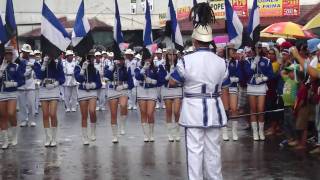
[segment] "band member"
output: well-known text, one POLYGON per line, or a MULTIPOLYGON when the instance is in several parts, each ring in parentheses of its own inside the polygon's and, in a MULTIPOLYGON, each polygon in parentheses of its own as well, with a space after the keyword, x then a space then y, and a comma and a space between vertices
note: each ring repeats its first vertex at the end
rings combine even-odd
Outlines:
MULTIPOLYGON (((96 110, 99 111, 99 110, 104 111, 107 109, 105 107, 106 103, 105 98, 106 94, 104 93, 106 93, 105 88, 106 90, 106 83, 104 81, 100 81, 102 82, 102 87, 99 89, 97 89, 97 94, 98 98, 96 110)), ((105 64, 102 60, 102 54, 98 51, 96 52, 95 53, 95 60, 94 65, 97 70, 99 73, 101 77, 102 80, 103 78, 105 64)))
POLYGON ((3 136, 2 149, 7 149, 9 145, 8 128, 9 123, 11 127, 11 145, 15 146, 18 142, 17 137, 17 123, 16 112, 17 100, 16 102, 17 96, 17 87, 19 87, 25 83, 24 75, 25 69, 25 64, 21 63, 21 65, 15 64, 13 58, 14 52, 12 47, 6 47, 5 50, 4 59, 1 60, 0 73, 0 123, 3 136))
MULTIPOLYGON (((157 66, 157 68, 161 65, 165 65, 165 61, 166 62, 164 58, 163 57, 163 50, 160 48, 158 48, 154 54, 154 58, 153 62, 156 68, 157 66)), ((161 87, 158 87, 157 89, 158 97, 156 105, 156 109, 159 109, 161 107, 162 95, 161 91, 161 87)), ((165 107, 164 103, 162 106, 163 110, 165 107)))
POLYGON ((148 49, 144 48, 142 57, 141 66, 135 69, 135 78, 139 81, 139 85, 137 89, 137 98, 139 106, 141 117, 141 121, 144 134, 144 142, 154 142, 154 115, 155 107, 157 99, 158 75, 157 73, 158 69, 154 65, 151 55, 148 49))
MULTIPOLYGON (((240 78, 241 80, 241 75, 239 65, 239 63, 236 56, 236 51, 233 47, 229 47, 227 52, 228 54, 228 70, 229 74, 228 79, 230 80, 229 91, 229 104, 230 112, 229 112, 231 116, 235 116, 238 115, 238 85, 240 78)), ((239 140, 238 139, 237 130, 237 126, 238 124, 237 119, 233 119, 232 122, 232 139, 235 141, 239 140)), ((228 135, 227 133, 223 135, 227 137, 226 139, 223 140, 229 140, 228 135)))
MULTIPOLYGON (((259 43, 257 49, 257 53, 254 59, 251 61, 246 60, 246 73, 248 77, 248 83, 247 92, 249 99, 250 109, 251 113, 263 112, 265 108, 265 99, 267 88, 266 82, 273 77, 272 63, 266 58, 264 53, 262 49, 261 43, 259 43)), ((261 140, 265 140, 264 129, 264 114, 258 115, 251 115, 250 117, 253 134, 253 139, 256 141, 261 140)))
POLYGON ((125 59, 119 54, 121 53, 116 53, 115 60, 105 67, 104 77, 108 79, 108 96, 107 94, 111 114, 111 118, 112 134, 113 135, 112 142, 114 143, 118 143, 118 122, 117 118, 118 108, 118 103, 120 106, 120 123, 119 121, 120 134, 123 135, 125 134, 125 123, 127 119, 128 111, 127 107, 128 105, 128 90, 130 90, 134 87, 131 73, 131 69, 126 67, 125 59))
MULTIPOLYGON (((39 95, 40 85, 41 81, 37 79, 35 79, 35 113, 38 114, 39 114, 40 100, 39 95)), ((41 52, 39 50, 35 50, 34 52, 35 56, 35 62, 37 63, 41 63, 41 52)))
MULTIPOLYGON (((131 72, 131 76, 133 77, 134 80, 134 71, 137 67, 138 66, 138 62, 136 58, 134 56, 134 51, 130 49, 127 49, 125 52, 125 61, 127 68, 129 68, 131 72)), ((137 109, 136 104, 136 86, 128 91, 129 95, 128 109, 130 110, 134 109, 135 110, 137 109)))
POLYGON ((193 45, 196 49, 195 52, 185 56, 178 62, 176 70, 171 75, 170 85, 174 85, 177 83, 184 83, 184 98, 182 103, 182 107, 180 120, 179 124, 185 127, 186 143, 187 152, 188 176, 189 180, 218 179, 222 179, 221 166, 221 154, 220 149, 221 135, 220 128, 226 125, 227 120, 222 101, 220 97, 221 88, 223 80, 227 77, 228 72, 226 67, 225 60, 217 56, 210 50, 209 46, 213 38, 211 24, 214 20, 214 14, 211 7, 208 3, 199 3, 191 9, 193 22, 195 26, 192 36, 193 45), (215 67, 214 71, 211 67, 215 67))
POLYGON ((71 112, 76 112, 77 102, 77 83, 74 76, 74 70, 76 66, 76 63, 74 59, 74 54, 72 50, 67 50, 66 55, 66 61, 63 63, 64 67, 65 78, 66 80, 64 84, 63 83, 64 89, 64 94, 65 104, 66 110, 64 111, 68 112, 73 111, 71 112))
POLYGON ((18 98, 19 106, 19 111, 18 116, 22 121, 20 125, 21 127, 25 127, 29 125, 28 124, 32 127, 36 127, 35 116, 35 111, 36 107, 35 102, 36 102, 35 95, 35 90, 36 88, 34 76, 35 76, 33 68, 35 63, 35 59, 30 58, 30 53, 33 52, 30 45, 28 44, 24 44, 21 49, 22 55, 19 59, 20 63, 19 64, 23 63, 26 64, 26 71, 24 75, 25 77, 25 84, 22 86, 18 88, 19 92, 18 98), (29 122, 29 114, 31 117, 30 124, 29 122))
POLYGON ((57 132, 57 127, 58 123, 57 114, 57 110, 58 102, 60 98, 60 91, 59 86, 65 82, 65 76, 63 70, 63 66, 61 60, 56 59, 50 56, 45 56, 41 65, 37 63, 34 65, 34 69, 37 78, 41 80, 41 85, 39 95, 40 100, 42 109, 43 117, 43 124, 45 132, 46 137, 45 144, 45 148, 49 146, 54 147, 57 145, 57 138, 56 140, 57 132))
POLYGON ((177 56, 177 51, 172 49, 173 50, 168 50, 167 54, 166 55, 166 62, 164 66, 162 65, 159 66, 159 72, 161 88, 162 97, 166 107, 166 119, 168 134, 168 140, 171 142, 175 141, 180 141, 179 125, 177 124, 179 120, 180 116, 181 105, 182 95, 182 84, 178 84, 175 86, 170 86, 168 83, 170 76, 173 72, 177 64, 178 57, 177 56), (172 123, 172 114, 174 114, 174 120, 172 123))
POLYGON ((95 57, 94 56, 95 50, 92 49, 88 54, 87 59, 82 59, 78 67, 77 65, 74 72, 77 81, 79 84, 78 99, 80 106, 81 115, 82 123, 82 139, 84 145, 89 145, 89 140, 88 136, 87 127, 88 121, 87 123, 88 112, 90 116, 91 128, 91 135, 90 139, 95 142, 96 138, 96 110, 97 94, 97 90, 101 88, 102 85, 99 72, 94 66, 94 61, 95 57))

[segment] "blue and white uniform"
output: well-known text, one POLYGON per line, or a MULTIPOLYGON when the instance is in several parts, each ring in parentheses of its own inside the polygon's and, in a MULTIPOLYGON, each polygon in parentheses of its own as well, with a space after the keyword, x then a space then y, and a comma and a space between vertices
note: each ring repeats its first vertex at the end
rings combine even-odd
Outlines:
POLYGON ((102 85, 99 72, 94 67, 94 72, 92 73, 88 72, 88 70, 87 69, 83 71, 82 70, 80 66, 76 66, 74 72, 75 77, 77 81, 80 85, 79 86, 78 97, 78 101, 86 100, 94 98, 97 98, 97 89, 99 89, 103 86, 102 85))
POLYGON ((161 87, 161 92, 162 98, 163 100, 170 99, 182 98, 182 85, 183 84, 179 83, 174 87, 170 87, 168 81, 169 83, 169 79, 172 72, 173 73, 175 67, 173 65, 170 69, 170 71, 168 71, 166 70, 164 65, 161 65, 160 64, 158 73, 159 77, 159 84, 161 87))
POLYGON ((241 74, 240 68, 239 65, 239 61, 237 60, 230 60, 228 64, 229 64, 228 67, 229 74, 228 78, 230 82, 229 89, 229 94, 237 94, 238 92, 238 84, 241 79, 242 79, 241 74))
POLYGON ((137 100, 150 100, 157 101, 158 98, 157 87, 159 87, 158 74, 158 68, 152 68, 154 69, 147 68, 149 69, 144 69, 143 67, 139 67, 135 69, 135 77, 138 82, 137 93, 137 100))
POLYGON ((50 62, 46 66, 45 59, 44 61, 42 65, 41 65, 37 63, 34 65, 34 70, 36 74, 37 79, 41 80, 39 96, 41 102, 42 101, 59 100, 60 98, 60 91, 59 86, 61 86, 65 81, 65 77, 63 69, 63 66, 61 61, 55 58, 54 62, 50 62))
POLYGON ((63 64, 65 76, 66 81, 65 82, 63 85, 64 89, 64 99, 67 112, 68 111, 75 111, 77 106, 77 82, 75 79, 74 74, 74 70, 76 66, 77 65, 75 60, 74 60, 70 62, 66 60, 63 64))
POLYGON ((10 63, 1 65, 4 68, 3 72, 1 69, 0 74, 0 102, 4 101, 13 100, 17 99, 18 94, 17 93, 18 87, 22 86, 25 82, 24 76, 25 70, 25 65, 19 65, 15 63, 10 63))
POLYGON ((98 100, 97 105, 97 109, 104 110, 105 110, 106 102, 106 93, 105 88, 106 90, 106 84, 103 80, 103 79, 105 64, 101 59, 100 62, 95 62, 94 65, 96 69, 99 73, 101 80, 102 85, 100 89, 97 89, 97 94, 98 100))
POLYGON ((273 75, 272 64, 268 58, 262 57, 257 56, 252 60, 247 59, 246 62, 245 68, 248 79, 248 83, 247 92, 248 95, 259 96, 267 95, 266 94, 267 88, 267 84, 266 84, 269 79, 273 78, 273 75))
POLYGON ((104 72, 104 77, 108 79, 107 88, 108 88, 107 95, 108 100, 116 99, 123 96, 128 96, 128 90, 130 90, 134 87, 133 78, 131 74, 131 69, 124 66, 119 67, 119 66, 112 64, 110 64, 105 67, 104 72))
POLYGON ((187 55, 178 61, 176 70, 171 75, 172 80, 180 83, 184 83, 184 95, 179 125, 185 127, 186 144, 187 150, 188 178, 193 180, 198 179, 203 179, 204 174, 207 175, 208 179, 222 179, 221 171, 220 138, 221 135, 220 128, 225 126, 227 122, 227 119, 222 101, 220 95, 222 83, 228 75, 228 71, 226 67, 225 60, 219 57, 207 48, 199 48, 193 53, 187 55))
POLYGON ((135 58, 131 60, 132 61, 126 60, 126 65, 129 70, 130 68, 130 70, 134 85, 134 87, 128 91, 128 98, 129 96, 128 105, 128 109, 132 109, 130 108, 136 109, 136 99, 138 82, 137 81, 135 78, 135 69, 139 66, 138 59, 135 58))

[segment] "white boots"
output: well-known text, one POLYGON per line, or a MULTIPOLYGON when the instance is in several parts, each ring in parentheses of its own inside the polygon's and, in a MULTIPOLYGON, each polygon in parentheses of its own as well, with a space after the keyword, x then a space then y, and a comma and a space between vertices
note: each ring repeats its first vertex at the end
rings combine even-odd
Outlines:
POLYGON ((10 128, 11 138, 11 143, 9 143, 13 146, 17 145, 18 141, 18 134, 17 127, 12 127, 10 128))
POLYGON ((56 140, 57 134, 57 128, 55 127, 51 127, 53 128, 44 128, 45 132, 45 144, 44 142, 45 147, 56 147, 57 145, 57 138, 56 140))
POLYGON ((120 131, 120 135, 125 135, 125 125, 127 118, 127 116, 123 115, 120 117, 120 127, 119 125, 120 131))
POLYGON ((118 143, 118 127, 115 123, 113 126, 112 124, 112 137, 113 135, 112 139, 112 143, 118 143))
MULTIPOLYGON (((238 121, 232 121, 232 140, 234 141, 238 141, 239 137, 238 139, 237 129, 238 125, 238 121)), ((224 141, 229 141, 228 131, 227 127, 223 127, 222 130, 222 137, 224 141)))
POLYGON ((82 137, 83 145, 89 145, 89 140, 88 135, 87 128, 84 128, 83 126, 82 131, 82 137))
POLYGON ((168 137, 169 142, 180 141, 181 137, 180 139, 180 126, 176 123, 167 123, 168 137))
POLYGON ((9 146, 9 142, 8 131, 6 130, 4 130, 2 131, 3 137, 2 149, 7 149, 9 146))
POLYGON ((238 125, 238 121, 232 121, 232 135, 233 141, 237 141, 239 139, 238 136, 237 129, 238 125))
POLYGON ((264 141, 265 140, 264 129, 264 122, 259 122, 259 124, 256 122, 251 122, 252 129, 253 133, 253 139, 256 141, 260 140, 264 141))
POLYGON ((144 135, 144 142, 153 142, 155 141, 154 137, 153 133, 154 135, 154 123, 142 123, 142 127, 144 135))
POLYGON ((51 136, 51 129, 49 128, 44 128, 45 132, 45 137, 46 135, 45 140, 45 145, 44 143, 45 147, 49 147, 50 146, 52 137, 51 136))
POLYGON ((96 139, 96 123, 91 123, 91 136, 90 137, 91 141, 95 141, 96 139))

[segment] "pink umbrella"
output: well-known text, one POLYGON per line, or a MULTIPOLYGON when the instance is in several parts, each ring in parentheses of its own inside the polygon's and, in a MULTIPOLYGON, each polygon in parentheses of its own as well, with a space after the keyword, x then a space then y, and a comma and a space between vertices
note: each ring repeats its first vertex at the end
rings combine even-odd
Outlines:
POLYGON ((227 43, 229 42, 229 39, 227 35, 222 35, 224 36, 215 36, 213 39, 213 40, 216 44, 227 43))

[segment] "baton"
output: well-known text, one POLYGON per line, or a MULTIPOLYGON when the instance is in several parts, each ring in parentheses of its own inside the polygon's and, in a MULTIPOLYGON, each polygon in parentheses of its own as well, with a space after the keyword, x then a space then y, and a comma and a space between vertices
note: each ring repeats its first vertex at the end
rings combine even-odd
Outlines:
POLYGON ((264 111, 265 112, 252 113, 244 114, 236 116, 232 116, 227 119, 235 119, 239 118, 253 115, 257 115, 269 113, 280 112, 284 111, 284 109, 274 109, 276 110, 264 111))

